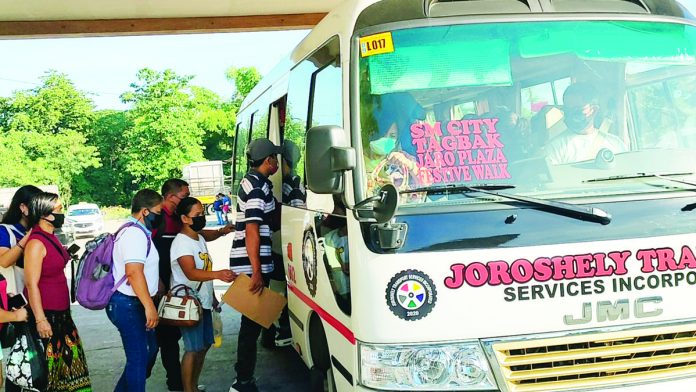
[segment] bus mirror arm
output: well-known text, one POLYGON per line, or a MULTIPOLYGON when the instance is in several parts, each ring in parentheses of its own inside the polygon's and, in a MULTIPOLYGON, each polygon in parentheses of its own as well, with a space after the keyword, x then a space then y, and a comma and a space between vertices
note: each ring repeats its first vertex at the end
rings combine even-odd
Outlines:
POLYGON ((392 220, 398 207, 399 196, 398 192, 392 184, 387 184, 382 187, 377 195, 371 196, 361 201, 349 208, 353 210, 353 214, 358 221, 365 222, 369 222, 386 223, 392 220), (363 208, 371 204, 371 208, 363 208))

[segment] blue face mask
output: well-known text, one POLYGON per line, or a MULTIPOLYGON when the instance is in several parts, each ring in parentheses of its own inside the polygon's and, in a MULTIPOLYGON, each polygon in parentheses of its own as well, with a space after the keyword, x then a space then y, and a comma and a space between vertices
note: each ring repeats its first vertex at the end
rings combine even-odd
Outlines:
POLYGON ((385 156, 394 150, 396 146, 396 139, 386 136, 381 138, 374 141, 370 142, 370 148, 372 152, 378 155, 385 156))
POLYGON ((162 213, 158 214, 151 211, 149 211, 150 213, 146 216, 144 217, 144 221, 145 225, 148 230, 152 230, 153 228, 157 228, 161 224, 162 218, 162 213))

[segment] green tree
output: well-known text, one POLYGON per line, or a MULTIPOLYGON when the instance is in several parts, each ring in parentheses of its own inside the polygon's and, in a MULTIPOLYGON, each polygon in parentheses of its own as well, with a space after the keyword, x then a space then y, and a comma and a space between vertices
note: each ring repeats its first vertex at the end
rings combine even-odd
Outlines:
POLYGON ((235 107, 235 111, 239 109, 243 100, 260 81, 261 79, 261 75, 255 67, 243 67, 239 68, 231 67, 226 72, 227 79, 235 85, 235 93, 232 99, 232 103, 235 107))
POLYGON ((101 161, 101 166, 87 169, 81 175, 74 177, 72 187, 77 199, 97 203, 104 206, 128 205, 133 195, 138 189, 133 182, 133 178, 125 169, 125 162, 123 157, 128 148, 122 136, 133 125, 128 116, 127 112, 110 110, 96 111, 96 120, 87 134, 88 143, 95 146, 98 150, 101 161))
POLYGON ((229 102, 225 102, 215 93, 207 89, 194 86, 191 89, 194 96, 194 103, 199 127, 204 130, 203 142, 204 156, 206 160, 227 160, 231 158, 233 146, 234 129, 236 118, 235 107, 229 102))
POLYGON ((3 158, 4 167, 0 174, 0 186, 18 186, 26 184, 54 184, 58 186, 62 196, 66 203, 71 200, 71 183, 73 177, 81 174, 86 168, 99 166, 97 149, 87 144, 85 133, 94 121, 93 111, 94 105, 84 92, 77 90, 65 74, 49 71, 41 78, 42 84, 34 89, 15 92, 11 97, 0 100, 0 154, 3 158))
POLYGON ((122 100, 126 103, 133 103, 133 109, 128 112, 128 119, 134 124, 123 133, 124 142, 128 147, 123 154, 124 168, 132 177, 139 188, 148 187, 157 190, 165 180, 172 177, 180 177, 183 166, 190 163, 203 160, 203 139, 206 131, 202 124, 217 123, 213 120, 216 116, 203 116, 202 102, 209 101, 215 94, 190 86, 191 76, 180 76, 169 70, 158 72, 147 68, 139 71, 137 75, 138 81, 131 85, 132 91, 122 94, 122 100))

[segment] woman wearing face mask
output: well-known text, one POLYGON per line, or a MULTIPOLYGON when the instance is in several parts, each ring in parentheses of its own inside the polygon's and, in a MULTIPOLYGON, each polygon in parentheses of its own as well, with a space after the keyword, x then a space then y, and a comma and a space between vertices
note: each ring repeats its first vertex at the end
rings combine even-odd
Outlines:
POLYGON ((203 207, 199 200, 188 196, 180 201, 176 212, 182 223, 182 230, 175 238, 171 247, 171 267, 172 271, 171 286, 184 285, 196 291, 204 312, 197 326, 193 327, 181 327, 185 350, 181 363, 184 392, 198 392, 198 381, 207 351, 214 341, 211 310, 217 305, 213 289, 213 280, 217 279, 230 283, 237 275, 228 269, 213 271, 211 259, 204 239, 200 232, 207 225, 203 207))
POLYGON ((159 193, 149 189, 143 189, 136 193, 132 201, 131 216, 126 224, 116 234, 113 252, 113 273, 116 290, 111 298, 106 310, 108 318, 117 328, 121 337, 126 357, 126 365, 114 391, 145 392, 148 363, 153 361, 157 353, 157 341, 154 328, 158 325, 158 313, 152 298, 157 294, 159 279, 159 255, 152 241, 151 230, 159 225, 162 218, 161 213, 163 198, 159 193))
MULTIPOLYGON (((23 284, 24 252, 29 238, 26 234, 30 231, 29 220, 29 203, 32 197, 37 194, 42 192, 40 189, 32 185, 26 185, 19 188, 15 193, 11 201, 9 208, 2 218, 0 229, 0 267, 10 267, 15 266, 21 268, 9 273, 14 276, 14 281, 8 281, 8 293, 12 293, 17 294, 23 291, 24 286, 23 284)), ((7 275, 6 278, 11 279, 7 275)))
POLYGON ((26 246, 24 258, 25 266, 25 280, 31 312, 30 324, 34 324, 39 336, 43 340, 49 372, 47 391, 61 391, 83 392, 92 390, 86 360, 79 335, 71 316, 69 291, 64 269, 70 259, 68 253, 53 232, 64 224, 63 207, 57 194, 42 192, 34 196, 29 203, 29 224, 33 228, 26 246))

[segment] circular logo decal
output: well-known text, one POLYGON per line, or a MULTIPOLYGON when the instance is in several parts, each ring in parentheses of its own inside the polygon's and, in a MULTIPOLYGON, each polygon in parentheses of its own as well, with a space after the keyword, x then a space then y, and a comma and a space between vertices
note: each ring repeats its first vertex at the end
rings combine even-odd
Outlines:
POLYGON ((306 230, 304 236, 302 254, 303 266, 304 274, 308 290, 313 297, 316 296, 317 288, 317 264, 316 241, 312 230, 306 230))
POLYGON ((433 282, 427 274, 417 270, 405 270, 394 276, 390 281, 387 287, 386 296, 387 304, 391 311, 398 317, 402 319, 411 321, 420 319, 428 315, 435 305, 437 293, 433 282))

